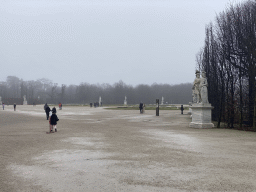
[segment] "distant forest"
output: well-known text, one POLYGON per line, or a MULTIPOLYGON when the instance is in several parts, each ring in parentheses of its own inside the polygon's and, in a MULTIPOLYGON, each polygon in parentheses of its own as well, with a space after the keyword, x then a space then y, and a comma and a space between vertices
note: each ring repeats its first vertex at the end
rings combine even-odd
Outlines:
POLYGON ((164 104, 188 104, 192 99, 192 83, 188 83, 175 85, 163 84, 154 84, 150 85, 140 84, 136 86, 127 85, 121 80, 113 85, 107 84, 94 84, 82 83, 79 85, 70 85, 68 86, 63 84, 59 86, 48 79, 43 79, 24 81, 15 76, 8 76, 5 82, 0 82, 0 94, 3 102, 10 102, 15 100, 23 101, 23 97, 25 94, 29 105, 34 103, 39 104, 47 103, 52 104, 57 104, 60 102, 64 104, 87 104, 97 102, 99 101, 99 97, 101 96, 103 104, 124 104, 124 100, 126 95, 128 104, 137 104, 141 102, 148 104, 155 104, 157 98, 161 101, 164 96, 164 104))

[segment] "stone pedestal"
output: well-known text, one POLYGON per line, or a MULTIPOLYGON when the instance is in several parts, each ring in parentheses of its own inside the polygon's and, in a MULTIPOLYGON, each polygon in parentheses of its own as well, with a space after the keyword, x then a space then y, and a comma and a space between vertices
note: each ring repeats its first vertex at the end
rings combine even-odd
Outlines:
POLYGON ((211 111, 213 108, 210 103, 205 104, 197 103, 193 103, 191 107, 192 111, 192 121, 189 125, 189 127, 194 128, 213 128, 214 126, 214 125, 211 120, 211 115, 212 115, 211 111))

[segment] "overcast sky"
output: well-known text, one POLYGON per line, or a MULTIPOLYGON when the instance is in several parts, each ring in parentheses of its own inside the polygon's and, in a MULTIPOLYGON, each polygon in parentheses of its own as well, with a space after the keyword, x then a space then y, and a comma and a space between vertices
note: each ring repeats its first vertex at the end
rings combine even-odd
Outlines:
POLYGON ((196 54, 204 44, 205 32, 205 27, 210 21, 214 21, 215 15, 224 10, 229 4, 242 1, 216 0, 0 0, 0 48, 1 70, 0 81, 5 81, 7 76, 16 76, 25 80, 36 80, 40 78, 47 78, 58 84, 73 84, 78 85, 82 82, 93 83, 108 83, 112 84, 121 80, 127 84, 131 85, 159 83, 175 84, 193 82, 196 63, 195 58, 196 54))

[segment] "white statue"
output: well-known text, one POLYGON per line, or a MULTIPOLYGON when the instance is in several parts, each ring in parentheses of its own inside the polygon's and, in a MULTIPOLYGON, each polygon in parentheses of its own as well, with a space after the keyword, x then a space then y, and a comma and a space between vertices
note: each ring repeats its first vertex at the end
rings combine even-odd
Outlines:
POLYGON ((23 105, 27 105, 26 95, 23 96, 24 102, 23 100, 23 105))
POLYGON ((127 105, 127 97, 125 95, 124 105, 127 105))
POLYGON ((200 88, 199 84, 200 86, 200 81, 201 81, 200 77, 200 73, 197 69, 196 74, 196 79, 194 81, 192 91, 193 89, 193 102, 196 103, 200 103, 201 101, 200 88))
POLYGON ((192 92, 192 102, 194 103, 198 102, 196 100, 195 91, 195 87, 193 85, 192 92))
POLYGON ((101 99, 101 95, 99 98, 99 106, 101 104, 102 100, 101 99))
POLYGON ((164 97, 162 96, 161 106, 162 105, 164 104, 164 97))
POLYGON ((206 77, 206 74, 203 70, 202 74, 202 78, 201 78, 199 87, 200 89, 201 103, 209 103, 208 100, 208 88, 207 90, 208 85, 206 77))

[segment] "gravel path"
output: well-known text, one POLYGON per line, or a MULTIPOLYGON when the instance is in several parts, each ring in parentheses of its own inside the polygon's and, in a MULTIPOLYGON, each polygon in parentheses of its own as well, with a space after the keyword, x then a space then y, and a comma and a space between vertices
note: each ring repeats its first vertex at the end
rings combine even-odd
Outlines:
POLYGON ((29 191, 51 191, 55 192, 86 191, 111 191, 144 191, 256 191, 256 133, 225 129, 193 129, 188 127, 190 120, 189 115, 181 115, 179 111, 160 111, 160 117, 155 117, 155 111, 148 111, 144 114, 139 114, 139 111, 109 110, 102 108, 76 107, 63 107, 62 111, 57 110, 57 114, 60 120, 58 124, 58 133, 46 134, 49 128, 42 105, 36 106, 17 106, 15 113, 12 106, 6 106, 5 110, 0 110, 0 152, 0 191, 6 192, 29 191))

